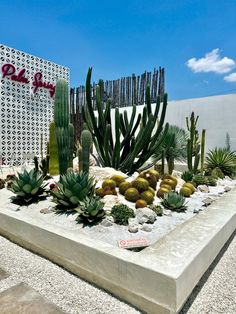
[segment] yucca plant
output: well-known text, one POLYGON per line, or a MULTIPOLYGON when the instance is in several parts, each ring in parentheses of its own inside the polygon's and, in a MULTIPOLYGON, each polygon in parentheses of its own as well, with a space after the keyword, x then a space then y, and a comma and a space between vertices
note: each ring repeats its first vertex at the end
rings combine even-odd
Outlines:
POLYGON ((187 156, 186 149, 188 136, 186 131, 185 130, 174 125, 169 125, 169 127, 166 135, 161 145, 161 150, 159 146, 159 148, 153 155, 153 160, 156 162, 160 160, 162 156, 161 151, 164 151, 164 156, 166 159, 168 167, 168 173, 171 174, 174 169, 174 162, 177 161, 182 161, 186 160, 187 156))
POLYGON ((216 168, 220 169, 223 173, 225 175, 230 176, 234 176, 236 173, 236 155, 234 152, 230 152, 227 148, 215 148, 214 150, 210 150, 206 158, 206 167, 209 169, 213 170, 216 168))
POLYGON ((33 169, 29 172, 26 170, 23 171, 23 173, 18 173, 18 175, 13 178, 12 184, 10 190, 17 195, 12 198, 14 202, 24 204, 24 203, 28 204, 37 201, 41 198, 45 197, 47 195, 45 189, 45 188, 47 184, 43 184, 44 177, 41 173, 33 169))
POLYGON ((88 173, 82 172, 74 172, 68 169, 67 173, 61 176, 59 181, 54 189, 49 192, 53 195, 53 201, 58 205, 56 209, 60 211, 69 211, 73 212, 78 205, 88 196, 92 196, 94 194, 95 184, 93 178, 89 178, 88 173))
POLYGON ((87 197, 82 201, 79 204, 75 209, 79 214, 76 220, 79 221, 83 222, 85 224, 92 224, 97 222, 101 220, 105 214, 105 212, 103 208, 104 204, 99 197, 94 196, 90 198, 88 197, 87 197))
POLYGON ((181 212, 186 210, 186 206, 185 197, 180 194, 179 193, 174 191, 170 191, 169 193, 164 194, 164 198, 162 202, 162 203, 164 207, 173 211, 181 212))

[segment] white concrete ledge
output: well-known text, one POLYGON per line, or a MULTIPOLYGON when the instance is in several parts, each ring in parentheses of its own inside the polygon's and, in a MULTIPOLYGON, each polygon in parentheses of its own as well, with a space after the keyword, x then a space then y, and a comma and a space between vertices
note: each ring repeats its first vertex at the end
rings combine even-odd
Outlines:
POLYGON ((195 286, 217 255, 236 227, 236 188, 217 201, 206 210, 179 226, 152 246, 138 253, 125 250, 90 238, 75 231, 69 231, 63 228, 31 219, 22 219, 20 213, 7 210, 0 208, 0 234, 28 249, 44 256, 83 278, 94 283, 117 296, 127 301, 146 312, 152 314, 177 313, 181 308, 195 286))

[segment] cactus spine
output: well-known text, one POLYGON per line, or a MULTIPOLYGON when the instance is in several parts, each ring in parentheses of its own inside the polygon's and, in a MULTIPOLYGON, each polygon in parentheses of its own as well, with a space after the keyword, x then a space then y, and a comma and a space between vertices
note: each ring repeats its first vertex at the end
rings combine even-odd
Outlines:
POLYGON ((60 174, 66 173, 69 163, 70 150, 69 137, 70 132, 69 129, 69 90, 67 81, 63 79, 59 79, 56 84, 55 92, 54 111, 54 116, 56 135, 58 148, 59 166, 60 174))
POLYGON ((160 148, 168 129, 168 124, 164 125, 165 116, 167 105, 167 94, 165 94, 159 120, 158 117, 161 105, 160 97, 158 96, 154 112, 152 112, 150 96, 150 86, 146 90, 146 105, 144 106, 143 113, 136 116, 136 105, 133 105, 132 112, 130 119, 128 117, 127 111, 120 113, 117 107, 115 111, 115 130, 114 134, 112 133, 111 120, 111 105, 109 100, 105 103, 101 100, 100 85, 97 86, 96 95, 96 103, 98 111, 98 118, 96 118, 93 109, 91 94, 91 78, 92 68, 89 68, 86 83, 86 96, 87 106, 82 108, 83 118, 89 131, 91 132, 94 144, 99 157, 99 161, 101 165, 115 168, 127 173, 131 174, 142 167, 145 162, 160 148))
POLYGON ((83 130, 81 134, 81 146, 78 151, 79 157, 78 155, 79 161, 79 169, 83 171, 88 173, 89 171, 89 162, 90 152, 92 145, 92 136, 89 130, 83 130))
POLYGON ((58 149, 57 141, 56 137, 55 124, 54 122, 51 122, 49 126, 49 151, 50 155, 49 170, 50 175, 54 176, 59 174, 59 168, 58 149))

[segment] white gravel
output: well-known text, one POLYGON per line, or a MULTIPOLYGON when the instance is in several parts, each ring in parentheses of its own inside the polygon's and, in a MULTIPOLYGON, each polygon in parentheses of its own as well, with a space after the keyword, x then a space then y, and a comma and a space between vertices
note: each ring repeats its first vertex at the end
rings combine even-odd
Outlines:
POLYGON ((45 259, 26 250, 14 244, 2 237, 0 237, 0 267, 7 271, 11 275, 7 278, 0 281, 0 292, 22 282, 27 284, 36 290, 47 299, 57 305, 68 313, 77 313, 81 314, 85 313, 100 314, 126 314, 136 314, 141 312, 114 297, 108 293, 71 274, 62 268, 45 259))

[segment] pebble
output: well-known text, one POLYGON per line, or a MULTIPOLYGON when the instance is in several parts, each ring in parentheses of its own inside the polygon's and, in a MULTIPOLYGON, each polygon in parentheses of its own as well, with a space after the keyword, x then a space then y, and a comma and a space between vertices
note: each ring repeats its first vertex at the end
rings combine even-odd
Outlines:
POLYGON ((152 226, 150 224, 144 223, 144 224, 140 226, 140 229, 147 232, 151 232, 152 230, 152 226))

